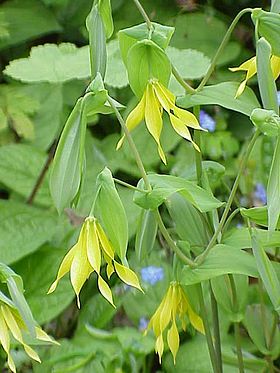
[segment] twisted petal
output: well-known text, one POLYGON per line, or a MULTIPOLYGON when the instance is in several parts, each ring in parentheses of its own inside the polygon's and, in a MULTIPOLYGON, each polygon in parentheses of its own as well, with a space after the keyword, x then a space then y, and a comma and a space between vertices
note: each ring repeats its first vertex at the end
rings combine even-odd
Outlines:
POLYGON ((248 80, 252 77, 257 73, 256 58, 255 56, 241 64, 239 67, 235 68, 231 68, 229 69, 233 72, 240 71, 247 71, 246 77, 245 79, 240 85, 236 93, 235 98, 236 98, 242 94, 246 86, 248 80))
POLYGON ((49 342, 58 345, 60 345, 60 343, 56 341, 52 338, 43 330, 39 327, 35 327, 36 337, 37 339, 45 342, 49 342))
POLYGON ((174 114, 189 127, 193 128, 197 130, 207 131, 208 130, 204 130, 200 125, 195 115, 192 113, 186 110, 176 107, 174 109, 174 114))
POLYGON ((8 359, 8 365, 11 371, 14 373, 16 372, 16 368, 14 362, 10 353, 10 338, 8 330, 6 323, 2 314, 2 312, 0 312, 0 342, 3 347, 4 351, 7 353, 8 359))
POLYGON ((111 264, 110 261, 107 265, 106 269, 106 273, 109 280, 111 276, 114 272, 114 267, 111 261, 111 264))
POLYGON ((166 158, 160 143, 160 137, 162 129, 162 114, 159 102, 155 95, 152 84, 147 84, 146 95, 145 118, 145 119, 148 130, 155 140, 158 145, 158 151, 161 159, 165 165, 166 163, 166 158))
POLYGON ((160 328, 160 333, 164 333, 163 332, 168 325, 171 319, 172 309, 172 298, 173 288, 174 287, 170 286, 166 295, 164 303, 160 313, 160 324, 159 322, 160 328))
POLYGON ((168 112, 175 107, 175 96, 161 84, 158 82, 157 82, 153 84, 153 86, 156 96, 164 110, 168 112))
POLYGON ((137 275, 130 269, 114 261, 114 266, 117 274, 122 281, 129 285, 139 289, 139 290, 143 292, 143 291, 140 285, 137 275))
POLYGON ((66 255, 63 260, 59 268, 56 280, 53 283, 48 291, 48 295, 49 294, 55 291, 56 288, 60 279, 66 274, 70 271, 71 265, 75 255, 75 253, 77 249, 77 245, 78 244, 74 245, 66 255))
POLYGON ((164 348, 164 343, 162 334, 161 334, 157 337, 156 341, 155 348, 156 353, 159 355, 159 361, 161 364, 161 358, 163 354, 164 348))
POLYGON ((160 82, 156 82, 155 86, 157 87, 168 100, 171 107, 174 106, 175 106, 176 96, 170 91, 162 84, 160 82))
MULTIPOLYGON (((140 101, 136 107, 131 111, 127 118, 126 123, 126 127, 128 128, 129 132, 131 131, 138 126, 140 122, 144 119, 145 113, 146 96, 146 92, 145 91, 140 101)), ((116 148, 118 151, 122 145, 124 141, 125 137, 125 134, 119 141, 116 148)))
POLYGON ((176 324, 175 318, 174 317, 171 328, 168 331, 167 335, 167 339, 168 345, 173 356, 174 363, 175 365, 175 361, 176 357, 179 347, 179 335, 176 324))
POLYGON ((111 304, 114 308, 115 306, 113 302, 113 299, 111 290, 109 286, 101 276, 98 276, 98 287, 100 291, 100 292, 105 299, 107 299, 108 302, 111 303, 111 304))
POLYGON ((191 323, 194 328, 198 331, 203 334, 205 334, 205 332, 203 322, 199 315, 196 314, 193 310, 189 304, 188 311, 188 315, 191 323))
POLYGON ((278 78, 280 74, 280 57, 276 56, 272 56, 271 59, 271 65, 273 76, 275 80, 278 79, 278 78))
POLYGON ((172 114, 169 115, 171 123, 175 131, 181 136, 192 143, 195 148, 199 153, 200 151, 200 150, 198 146, 193 141, 190 133, 187 127, 183 121, 172 114))
POLYGON ((91 266, 97 273, 98 274, 100 273, 101 261, 101 254, 97 232, 97 230, 95 222, 90 219, 92 218, 90 218, 85 221, 86 227, 86 242, 87 254, 88 260, 91 266))
MULTIPOLYGON (((112 260, 114 260, 114 251, 109 240, 108 239, 103 229, 99 223, 97 222, 96 221, 96 226, 98 237, 100 241, 102 248, 102 249, 107 256, 108 257, 112 260)), ((106 261, 108 262, 107 259, 106 261)))

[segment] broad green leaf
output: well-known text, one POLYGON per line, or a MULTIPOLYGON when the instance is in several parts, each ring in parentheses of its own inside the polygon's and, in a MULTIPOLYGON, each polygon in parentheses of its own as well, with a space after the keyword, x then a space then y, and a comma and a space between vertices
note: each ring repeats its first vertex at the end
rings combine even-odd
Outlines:
POLYGON ((40 37, 40 36, 51 33, 61 31, 61 28, 52 12, 39 1, 35 0, 25 0, 24 2, 19 0, 5 1, 0 7, 0 11, 3 15, 5 20, 7 33, 5 38, 0 39, 0 49, 7 48, 21 43, 27 40, 40 37))
MULTIPOLYGON (((33 189, 43 167, 46 161, 46 155, 35 147, 25 144, 10 144, 5 146, 0 147, 0 182, 9 189, 17 193, 27 199, 30 195, 33 189)), ((48 188, 47 178, 45 179, 42 184, 36 195, 34 202, 43 205, 47 206, 51 205, 51 200, 48 188)))
POLYGON ((257 41, 256 56, 258 83, 261 97, 264 108, 270 110, 274 110, 278 115, 279 111, 279 107, 277 99, 277 91, 271 67, 271 47, 264 37, 257 41))
POLYGON ((243 274, 252 277, 257 277, 259 276, 254 256, 242 250, 226 245, 219 244, 212 248, 212 249, 204 261, 199 267, 192 269, 189 267, 183 267, 181 281, 184 285, 190 285, 214 278, 221 275, 228 274, 243 274))
POLYGON ((154 212, 151 210, 142 210, 140 216, 136 233, 135 246, 135 250, 139 261, 142 262, 148 255, 151 251, 153 249, 157 233, 158 227, 154 212))
POLYGON ((271 6, 273 10, 270 12, 266 12, 259 8, 253 10, 252 15, 252 19, 256 25, 258 22, 258 30, 259 34, 265 38, 271 45, 273 54, 280 57, 279 35, 280 33, 280 14, 278 14, 280 11, 280 5, 279 0, 272 2, 271 6), (277 11, 278 8, 278 12, 277 11))
MULTIPOLYGON (((145 22, 141 24, 125 29, 119 31, 118 35, 120 44, 120 48, 122 57, 125 64, 127 64, 127 58, 129 50, 136 42, 149 38, 149 31, 145 22)), ((153 22, 153 31, 151 35, 151 40, 156 44, 163 50, 168 46, 174 31, 174 27, 166 26, 158 24, 153 22)))
MULTIPOLYGON (((248 228, 241 227, 243 228, 234 228, 226 232, 222 237, 222 243, 230 246, 237 247, 241 249, 250 248, 252 247, 251 236, 248 228)), ((270 232, 266 230, 262 229, 255 229, 258 235, 258 239, 262 245, 262 246, 267 247, 278 247, 280 244, 280 232, 276 231, 274 232, 270 232)))
POLYGON ((258 239, 257 232, 253 229, 252 236, 252 245, 253 253, 255 257, 258 270, 261 279, 273 305, 275 310, 280 314, 280 283, 272 264, 267 255, 264 249, 258 239))
MULTIPOLYGON (((159 206, 172 194, 178 192, 188 201, 196 207, 199 211, 204 212, 210 211, 223 205, 223 203, 218 200, 205 190, 195 184, 194 183, 178 177, 167 175, 149 174, 148 177, 153 191, 147 193, 135 192, 134 202, 143 208, 148 209, 155 209, 159 206)), ((138 186, 144 185, 142 179, 138 186)))
POLYGON ((86 20, 86 26, 88 31, 89 37, 90 55, 91 75, 93 79, 96 75, 99 72, 103 78, 105 76, 107 60, 106 43, 106 39, 105 28, 103 22, 101 13, 98 5, 93 2, 93 6, 86 20))
POLYGON ((41 324, 49 322, 60 314, 70 303, 73 299, 74 295, 68 278, 66 277, 60 281, 60 283, 56 291, 52 294, 47 294, 49 287, 56 275, 57 269, 62 259, 65 254, 65 250, 62 250, 46 245, 43 248, 18 262, 15 266, 16 271, 20 274, 24 282, 25 288, 25 296, 36 321, 41 324))
POLYGON ((171 66, 167 56, 161 48, 156 45, 153 41, 146 39, 145 40, 138 42, 130 48, 127 58, 127 68, 130 85, 133 91, 138 98, 141 98, 149 80, 153 78, 158 79, 163 85, 168 86, 171 72, 171 66))
POLYGON ((60 45, 52 44, 45 44, 31 48, 30 57, 18 59, 11 61, 4 71, 5 74, 17 80, 29 83, 33 82, 35 83, 39 82, 60 83, 75 79, 85 79, 90 76, 90 66, 88 54, 88 47, 77 48, 74 44, 68 43, 61 43, 60 45))
POLYGON ((128 85, 128 79, 126 70, 120 54, 119 44, 117 40, 111 40, 107 45, 108 61, 107 68, 105 76, 105 83, 113 87, 118 88, 122 88, 128 85))
POLYGON ((111 4, 111 0, 99 0, 99 11, 102 19, 106 34, 106 38, 109 39, 112 35, 114 30, 114 26, 112 16, 111 4))
POLYGON ((280 133, 277 138, 276 145, 271 166, 268 183, 267 188, 267 199, 268 221, 268 229, 271 231, 275 230, 278 223, 280 211, 280 133))
POLYGON ((254 93, 250 88, 246 87, 244 93, 235 99, 235 95, 239 85, 239 83, 235 82, 224 82, 218 84, 204 87, 201 91, 195 94, 182 97, 177 100, 178 105, 184 108, 188 108, 197 105, 219 105, 228 109, 242 113, 248 116, 250 116, 252 112, 255 108, 260 107, 260 105, 254 93))
POLYGON ((111 172, 108 168, 105 168, 97 177, 97 187, 96 209, 101 218, 103 224, 102 225, 106 232, 108 237, 121 260, 125 261, 126 252, 128 240, 128 224, 126 214, 122 203, 115 186, 111 172))
MULTIPOLYGON (((248 209, 242 208, 240 211, 242 216, 243 216, 250 219, 253 223, 254 222, 259 225, 263 226, 268 227, 268 211, 267 206, 263 206, 261 207, 256 207, 248 209)), ((277 225, 278 230, 280 227, 280 222, 278 218, 277 225)))
POLYGON ((61 213, 65 207, 69 207, 79 190, 81 182, 84 157, 84 147, 86 128, 86 122, 85 113, 83 113, 83 99, 79 99, 76 104, 66 123, 56 150, 51 170, 50 179, 50 192, 55 205, 59 213, 61 213))
POLYGON ((278 13, 280 13, 280 0, 272 0, 271 3, 271 12, 278 13))
POLYGON ((178 49, 174 47, 167 47, 166 52, 171 62, 176 68, 180 74, 184 79, 200 79, 205 75, 210 64, 210 59, 200 52, 196 50, 190 49, 178 49))
POLYGON ((0 234, 1 238, 0 245, 0 262, 7 264, 13 263, 35 251, 44 243, 52 239, 52 237, 57 227, 57 220, 54 214, 22 203, 9 200, 0 200, 0 234))
POLYGON ((254 109, 250 117, 250 119, 257 128, 264 134, 270 137, 277 137, 280 132, 280 118, 273 110, 257 109, 254 109))

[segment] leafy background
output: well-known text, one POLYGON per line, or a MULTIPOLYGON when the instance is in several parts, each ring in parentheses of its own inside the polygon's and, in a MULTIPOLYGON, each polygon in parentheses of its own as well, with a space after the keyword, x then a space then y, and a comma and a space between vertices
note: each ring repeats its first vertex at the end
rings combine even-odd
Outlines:
MULTIPOLYGON (((129 372, 161 370, 167 372, 210 372, 210 362, 204 339, 198 337, 192 338, 192 329, 182 342, 175 369, 168 353, 161 368, 153 354, 154 342, 152 336, 142 337, 141 320, 151 316, 166 289, 169 273, 167 252, 160 248, 161 236, 157 237, 151 254, 135 268, 141 275, 141 268, 148 265, 163 266, 165 278, 154 286, 143 283, 146 295, 141 295, 116 283, 114 288, 119 304, 118 313, 108 305, 97 292, 94 279, 90 279, 82 291, 82 310, 78 314, 73 292, 67 279, 63 280, 54 294, 46 296, 47 289, 54 278, 59 264, 66 251, 75 241, 81 221, 89 211, 93 198, 93 186, 97 175, 106 164, 115 176, 134 184, 140 176, 127 144, 118 152, 114 151, 121 131, 113 116, 94 115, 88 128, 86 141, 87 161, 85 180, 77 208, 58 217, 50 199, 47 174, 31 206, 28 200, 38 177, 76 100, 84 91, 89 81, 88 44, 85 19, 91 7, 91 0, 7 0, 0 4, 0 63, 1 67, 0 110, 0 261, 10 265, 23 279, 26 290, 25 294, 36 319, 61 342, 61 347, 39 348, 43 363, 31 365, 19 351, 15 357, 23 372, 129 372), (184 363, 188 355, 188 368, 184 363)), ((157 0, 142 0, 143 4, 153 21, 175 26, 176 30, 167 53, 184 78, 193 80, 194 85, 203 76, 233 16, 245 6, 269 6, 268 2, 245 0, 233 1, 157 0)), ((238 155, 252 127, 248 117, 216 106, 204 106, 204 110, 216 121, 215 131, 202 137, 202 149, 205 159, 212 162, 207 164, 211 185, 219 199, 224 200, 239 165, 238 155)), ((119 29, 143 22, 132 1, 112 0, 115 32, 108 44, 108 68, 105 81, 110 92, 120 103, 126 103, 125 116, 135 102, 120 55, 116 36, 119 29)), ((162 145, 168 154, 168 170, 160 164, 154 143, 142 127, 135 130, 134 138, 148 171, 166 172, 191 179, 194 174, 192 148, 175 135, 171 135, 171 128, 165 122, 162 145)), ((258 142, 241 182, 239 203, 243 206, 259 205, 264 202, 256 192, 256 185, 266 184, 272 153, 271 140, 262 138, 258 142)), ((210 83, 218 83, 229 80, 240 81, 242 75, 229 73, 228 67, 237 65, 254 54, 251 21, 246 16, 238 26, 219 63, 210 83)), ((119 191, 128 213, 132 264, 134 260, 134 241, 140 210, 132 201, 132 192, 120 186, 119 191)), ((226 372, 236 372, 232 357, 230 323, 225 312, 222 316, 222 335, 225 343, 226 372)), ((248 371, 261 371, 266 364, 261 357, 255 358, 248 371)), ((179 231, 181 218, 170 206, 170 213, 179 231)), ((171 89, 179 95, 184 93, 175 81, 171 81, 171 89)), ((247 337, 244 342, 249 351, 255 352, 252 343, 247 337)), ((253 305, 255 294, 252 285, 250 298, 253 305)), ((236 237, 229 236, 227 244, 234 241, 236 237)), ((240 239, 245 237, 240 230, 240 239)), ((0 357, 0 366, 5 363, 0 357)))

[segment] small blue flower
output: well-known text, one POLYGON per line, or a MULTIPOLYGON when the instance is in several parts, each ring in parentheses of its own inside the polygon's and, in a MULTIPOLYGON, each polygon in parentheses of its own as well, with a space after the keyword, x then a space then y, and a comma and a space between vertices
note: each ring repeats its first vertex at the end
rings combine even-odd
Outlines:
POLYGON ((159 281, 161 281, 164 277, 164 272, 163 268, 154 266, 149 266, 141 269, 141 277, 143 281, 150 284, 150 285, 154 285, 159 281))
POLYGON ((141 317, 139 321, 138 327, 139 331, 143 331, 146 330, 149 322, 146 317, 141 317))
POLYGON ((277 92, 278 105, 280 106, 280 91, 277 92))
POLYGON ((267 196, 265 188, 262 183, 257 183, 255 189, 254 195, 258 200, 264 204, 266 204, 267 200, 267 196))
POLYGON ((216 127, 216 121, 207 113, 203 110, 201 110, 200 113, 200 124, 202 128, 207 130, 210 132, 214 132, 216 127))

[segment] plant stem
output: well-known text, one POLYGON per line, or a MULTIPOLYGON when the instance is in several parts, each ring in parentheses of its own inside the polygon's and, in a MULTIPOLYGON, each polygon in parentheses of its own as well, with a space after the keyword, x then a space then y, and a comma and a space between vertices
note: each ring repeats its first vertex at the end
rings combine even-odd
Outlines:
POLYGON ((159 228, 164 238, 168 244, 169 246, 183 262, 191 267, 193 267, 195 266, 194 262, 190 259, 183 253, 172 239, 164 224, 161 216, 158 210, 158 208, 155 213, 155 217, 156 216, 159 228))
POLYGON ((178 71, 175 67, 176 66, 172 65, 172 73, 175 78, 178 82, 185 90, 187 92, 191 94, 194 94, 196 92, 194 88, 189 85, 182 77, 178 71))
POLYGON ((201 283, 200 282, 197 286, 197 290, 199 298, 200 305, 200 309, 203 322, 205 331, 206 339, 210 356, 211 361, 214 373, 221 373, 217 362, 217 358, 214 347, 210 328, 207 317, 207 313, 205 304, 203 296, 202 287, 201 283))
POLYGON ((51 147, 47 158, 44 165, 43 166, 34 186, 26 202, 27 204, 32 205, 33 201, 43 182, 49 167, 54 155, 56 147, 56 140, 51 147))
POLYGON ((150 31, 151 30, 153 26, 152 23, 143 7, 140 2, 139 0, 133 0, 136 6, 141 14, 147 25, 147 27, 150 31))
POLYGON ((113 180, 117 183, 130 189, 138 192, 144 193, 148 193, 148 191, 146 190, 141 189, 130 184, 116 178, 113 178, 113 180))
POLYGON ((210 291, 211 301, 212 317, 214 333, 215 349, 217 358, 217 362, 221 373, 222 371, 223 373, 223 365, 222 360, 221 345, 220 332, 219 321, 218 306, 212 289, 211 282, 210 283, 210 291))
POLYGON ((241 177, 250 155, 253 148, 260 133, 259 130, 255 131, 255 132, 248 145, 242 159, 237 176, 234 183, 228 200, 224 211, 221 218, 220 222, 213 236, 204 252, 198 257, 197 257, 196 261, 198 265, 202 263, 211 250, 215 244, 219 234, 222 230, 226 221, 229 212, 237 190, 239 185, 240 179, 241 177))
POLYGON ((231 35, 235 27, 242 16, 247 13, 252 12, 253 8, 245 8, 238 13, 232 22, 225 35, 209 67, 205 76, 202 80, 198 87, 197 86, 196 92, 200 91, 207 83, 215 68, 217 63, 218 58, 219 58, 228 42, 231 35))

